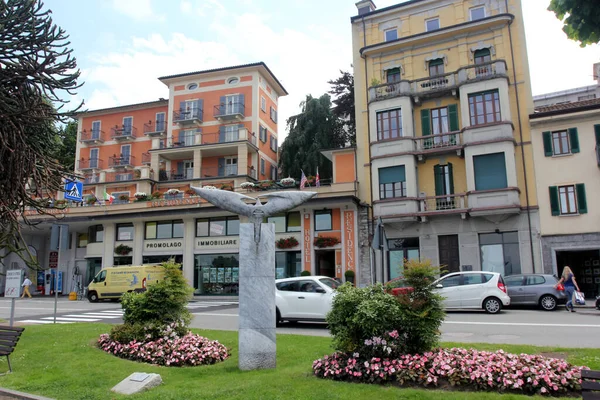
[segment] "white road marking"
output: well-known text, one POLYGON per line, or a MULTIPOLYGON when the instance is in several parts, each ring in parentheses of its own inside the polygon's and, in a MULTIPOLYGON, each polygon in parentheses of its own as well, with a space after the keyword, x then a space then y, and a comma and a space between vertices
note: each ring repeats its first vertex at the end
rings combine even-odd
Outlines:
MULTIPOLYGON (((57 322, 58 321, 64 321, 83 322, 96 322, 100 321, 100 319, 82 318, 80 317, 76 318, 60 317, 56 317, 57 322)), ((42 320, 52 320, 55 318, 53 317, 43 317, 42 320)))
POLYGON ((101 315, 92 314, 78 315, 75 314, 71 315, 64 315, 61 317, 65 317, 84 318, 92 318, 109 319, 113 319, 118 318, 121 316, 115 315, 105 315, 107 314, 101 315))
MULTIPOLYGON (((48 324, 52 324, 53 322, 54 321, 38 320, 21 320, 23 321, 18 321, 16 322, 23 323, 29 323, 48 324)), ((69 324, 74 322, 61 321, 57 321, 57 323, 64 324, 69 324)))
POLYGON ((572 324, 568 323, 566 324, 546 323, 522 323, 500 322, 484 322, 462 321, 444 321, 443 324, 469 325, 488 325, 511 326, 520 326, 543 327, 567 327, 596 328, 600 328, 600 325, 584 324, 572 324))

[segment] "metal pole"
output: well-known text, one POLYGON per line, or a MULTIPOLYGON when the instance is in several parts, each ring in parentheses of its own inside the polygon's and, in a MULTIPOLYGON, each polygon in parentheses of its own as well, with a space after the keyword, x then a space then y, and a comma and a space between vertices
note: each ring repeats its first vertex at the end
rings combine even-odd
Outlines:
POLYGON ((10 327, 14 326, 13 325, 14 320, 15 304, 15 300, 17 300, 13 297, 11 300, 11 305, 10 322, 10 327))
POLYGON ((384 256, 384 246, 383 239, 384 241, 383 232, 383 226, 381 225, 379 226, 379 230, 380 246, 379 244, 381 255, 381 273, 382 281, 384 284, 386 279, 385 277, 384 256))
POLYGON ((54 303, 54 316, 53 323, 56 324, 57 305, 58 291, 58 271, 60 267, 60 257, 62 242, 61 244, 62 236, 62 230, 63 226, 58 224, 59 228, 58 235, 59 235, 58 242, 57 267, 55 272, 54 281, 55 300, 54 303))

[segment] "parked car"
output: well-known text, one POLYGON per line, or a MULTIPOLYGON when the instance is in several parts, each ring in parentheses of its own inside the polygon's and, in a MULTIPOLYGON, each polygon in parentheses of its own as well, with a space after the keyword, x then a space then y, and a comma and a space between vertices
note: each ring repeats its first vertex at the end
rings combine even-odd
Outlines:
POLYGON ((507 295, 507 291, 502 277, 499 273, 483 271, 461 272, 447 274, 434 282, 433 285, 436 289, 437 293, 444 297, 444 306, 447 310, 460 309, 482 309, 491 314, 495 314, 501 311, 502 307, 510 305, 512 299, 507 295))
POLYGON ((538 306, 545 310, 550 311, 555 310, 558 304, 566 303, 567 297, 564 291, 559 291, 553 287, 558 283, 558 279, 554 276, 549 274, 521 274, 519 275, 511 275, 504 278, 504 281, 508 289, 508 294, 511 299, 511 305, 529 305, 538 306))
POLYGON ((276 279, 276 320, 277 324, 284 321, 316 321, 323 322, 331 308, 333 298, 335 291, 342 283, 332 278, 324 276, 302 276, 300 277, 276 279))

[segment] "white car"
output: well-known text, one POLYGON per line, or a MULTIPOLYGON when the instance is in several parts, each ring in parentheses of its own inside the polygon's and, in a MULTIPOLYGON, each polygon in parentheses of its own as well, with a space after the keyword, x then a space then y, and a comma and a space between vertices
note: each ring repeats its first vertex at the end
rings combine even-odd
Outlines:
POLYGON ((335 289, 341 285, 339 281, 326 276, 300 276, 302 277, 286 278, 276 280, 276 320, 277 324, 283 321, 317 321, 321 322, 325 321, 327 313, 331 310, 332 300, 335 293, 335 289))
POLYGON ((479 271, 465 272, 450 273, 435 281, 433 285, 436 289, 437 293, 444 297, 444 307, 449 310, 456 309, 483 309, 490 314, 494 314, 500 312, 503 306, 510 306, 510 298, 507 294, 507 290, 501 275, 495 272, 479 271))

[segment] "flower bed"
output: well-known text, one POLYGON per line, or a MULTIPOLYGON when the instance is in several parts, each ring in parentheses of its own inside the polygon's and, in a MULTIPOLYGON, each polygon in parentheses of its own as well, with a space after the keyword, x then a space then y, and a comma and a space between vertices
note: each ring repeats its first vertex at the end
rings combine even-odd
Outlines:
POLYGON ((101 335, 98 344, 101 349, 118 357, 135 361, 139 361, 157 365, 172 366, 192 366, 210 364, 214 364, 218 362, 223 361, 229 357, 228 349, 222 344, 217 341, 212 341, 204 337, 190 332, 181 338, 174 335, 162 337, 155 341, 142 342, 134 341, 124 344, 111 340, 108 334, 101 335))
MULTIPOLYGON (((562 394, 574 394, 580 390, 581 370, 588 367, 576 367, 563 360, 534 355, 505 353, 501 350, 494 352, 479 351, 472 349, 451 348, 415 355, 406 354, 390 358, 378 357, 360 357, 359 353, 346 354, 338 352, 313 362, 313 372, 318 377, 336 380, 370 383, 397 382, 402 385, 441 386, 449 386, 474 390, 496 391, 500 392, 509 391, 527 394, 557 395, 562 394)), ((365 344, 380 352, 393 354, 395 349, 389 346, 385 339, 374 338, 365 344)))

